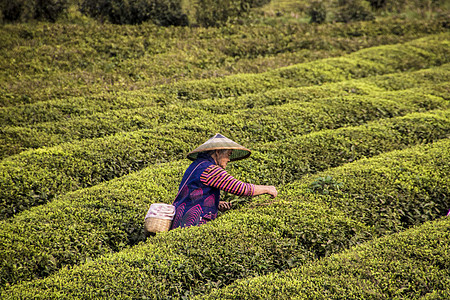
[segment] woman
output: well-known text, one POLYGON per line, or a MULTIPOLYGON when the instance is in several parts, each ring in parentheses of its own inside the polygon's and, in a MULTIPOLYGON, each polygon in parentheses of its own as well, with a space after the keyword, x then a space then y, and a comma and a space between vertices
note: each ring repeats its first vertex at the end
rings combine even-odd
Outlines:
POLYGON ((256 185, 239 181, 228 174, 225 170, 228 162, 243 159, 250 156, 251 151, 227 138, 220 134, 216 135, 200 146, 189 153, 187 157, 193 161, 186 171, 180 184, 179 191, 173 203, 176 209, 176 213, 171 228, 194 226, 203 224, 216 218, 219 210, 224 211, 231 209, 231 203, 220 201, 220 191, 222 190, 240 196, 255 196, 263 194, 270 194, 274 199, 277 195, 277 189, 273 186, 256 185))

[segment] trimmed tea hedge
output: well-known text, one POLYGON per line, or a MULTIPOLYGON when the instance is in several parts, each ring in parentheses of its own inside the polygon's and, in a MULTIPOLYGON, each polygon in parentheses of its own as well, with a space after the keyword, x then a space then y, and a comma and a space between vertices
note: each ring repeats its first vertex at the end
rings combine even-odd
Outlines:
POLYGON ((210 118, 210 113, 206 111, 184 107, 169 106, 163 108, 147 107, 138 109, 124 110, 114 110, 104 113, 97 113, 82 117, 72 117, 67 115, 67 120, 63 121, 42 123, 34 125, 33 128, 27 127, 14 127, 6 126, 0 129, 0 157, 16 154, 31 148, 38 148, 46 146, 51 146, 73 141, 102 137, 115 134, 119 132, 127 132, 142 129, 152 129, 156 127, 172 123, 183 122, 199 117, 210 118))
POLYGON ((53 298, 52 292, 62 295, 50 281, 63 286, 65 297, 97 298, 102 297, 140 297, 145 294, 165 298, 170 294, 177 298, 188 293, 190 289, 195 287, 208 290, 215 285, 229 284, 237 278, 262 274, 312 259, 321 253, 315 253, 315 248, 324 249, 320 246, 324 241, 333 240, 326 248, 338 251, 356 243, 364 241, 370 236, 370 230, 339 212, 320 204, 297 203, 277 204, 273 207, 243 212, 233 212, 210 225, 184 230, 175 230, 169 235, 162 235, 152 238, 148 242, 84 264, 80 267, 66 268, 47 279, 49 284, 39 280, 12 286, 13 290, 6 290, 2 297, 20 297, 19 286, 22 291, 33 291, 36 297, 53 298), (309 236, 318 236, 319 240, 311 244, 303 244, 296 239, 295 231, 302 231, 309 236), (74 271, 71 282, 65 282, 65 277, 74 271), (78 281, 86 276, 90 278, 88 284, 78 281), (40 282, 46 285, 42 295, 39 286, 40 282), (329 218, 320 218, 326 213, 329 218))
POLYGON ((0 222, 2 228, 0 236, 1 286, 10 283, 46 276, 66 265, 80 264, 99 256, 120 250, 143 239, 142 224, 143 215, 152 202, 168 202, 175 194, 181 175, 187 166, 187 162, 174 162, 154 166, 142 172, 138 172, 88 189, 84 189, 64 195, 45 205, 37 207, 8 220, 0 222))
MULTIPOLYGON (((31 295, 36 298, 78 297, 85 298, 121 298, 125 297, 138 298, 143 296, 156 298, 179 297, 209 292, 213 287, 222 287, 239 279, 294 267, 322 256, 338 252, 350 246, 384 233, 386 229, 390 229, 390 222, 382 222, 371 228, 345 217, 351 214, 348 206, 343 206, 342 212, 316 200, 323 199, 343 202, 340 194, 321 195, 309 191, 308 187, 312 182, 311 178, 287 185, 280 191, 279 200, 269 206, 248 206, 240 210, 231 211, 215 221, 202 226, 176 230, 158 235, 132 248, 102 257, 73 268, 64 268, 59 272, 44 279, 21 283, 6 289, 1 296, 8 298, 27 297, 31 295)), ((436 143, 388 153, 373 159, 359 161, 327 172, 344 183, 344 194, 355 187, 351 196, 360 199, 379 191, 381 183, 386 196, 400 184, 423 190, 427 187, 448 195, 450 172, 448 165, 450 154, 450 138, 436 143), (366 170, 382 170, 383 172, 366 172, 366 170), (396 176, 397 180, 381 180, 396 176), (417 181, 418 173, 423 180, 417 181), (404 173, 398 170, 405 167, 404 173)), ((397 191, 397 202, 405 204, 423 199, 424 194, 412 193, 405 189, 397 191)), ((447 207, 438 199, 430 198, 440 207, 440 213, 434 213, 433 219, 438 218, 447 207)), ((368 200, 362 210, 370 209, 374 203, 368 200)), ((392 222, 397 222, 400 216, 391 214, 392 222)), ((400 204, 392 209, 402 208, 400 204)), ((410 207, 412 213, 416 208, 410 207)))
POLYGON ((96 139, 94 143, 90 140, 84 140, 76 144, 68 144, 51 148, 30 151, 9 159, 4 159, 1 163, 1 178, 0 182, 2 203, 1 210, 1 217, 5 218, 33 206, 45 203, 54 198, 55 195, 95 185, 101 182, 125 175, 133 171, 140 169, 149 164, 155 164, 179 157, 189 150, 189 146, 176 138, 165 138, 157 134, 141 131, 139 135, 128 133, 117 134, 113 139, 96 139))
MULTIPOLYGON (((73 265, 109 252, 119 250, 142 239, 142 218, 151 202, 171 202, 187 162, 174 162, 157 166, 153 166, 138 173, 56 198, 51 202, 18 215, 2 223, 0 261, 4 261, 0 277, 5 282, 13 283, 23 279, 28 280, 35 277, 43 277, 66 265, 73 265)), ((231 174, 240 174, 236 177, 246 181, 278 185, 299 178, 295 174, 324 170, 328 167, 348 162, 346 157, 358 158, 364 155, 368 157, 383 151, 398 149, 421 142, 432 141, 430 134, 426 136, 429 140, 423 140, 423 132, 435 132, 433 139, 438 139, 450 132, 449 111, 443 116, 432 114, 415 114, 358 127, 327 131, 294 138, 291 145, 292 149, 302 148, 302 153, 294 152, 280 162, 279 148, 284 155, 285 142, 269 143, 262 149, 272 149, 270 153, 261 154, 257 152, 252 155, 251 159, 231 168, 231 174), (323 162, 314 170, 308 170, 304 168, 307 161, 310 165, 314 165, 323 152, 323 162), (406 137, 399 137, 399 129, 409 132, 406 137), (386 141, 398 139, 396 142, 391 144, 386 141), (354 152, 347 151, 353 146, 354 152)), ((298 183, 293 186, 295 191, 299 191, 298 183)), ((308 190, 307 186, 299 189, 308 190)))
POLYGON ((241 280, 231 285, 196 299, 307 299, 311 298, 320 299, 390 299, 394 298, 415 299, 444 299, 450 296, 449 280, 450 276, 450 218, 446 217, 414 228, 401 233, 377 239, 344 252, 303 266, 284 273, 275 273, 260 277, 241 280))
POLYGON ((417 98, 421 95, 426 98, 431 95, 448 100, 449 95, 446 90, 446 86, 449 79, 450 65, 446 64, 439 67, 407 73, 398 73, 355 80, 342 81, 342 82, 307 87, 278 89, 261 93, 248 94, 237 97, 232 97, 220 99, 192 101, 184 105, 195 108, 208 110, 216 114, 228 113, 235 110, 239 110, 251 108, 258 108, 286 104, 286 103, 313 102, 323 98, 345 97, 351 95, 366 95, 372 97, 395 98, 397 93, 390 94, 389 91, 409 90, 404 93, 409 93, 417 98))

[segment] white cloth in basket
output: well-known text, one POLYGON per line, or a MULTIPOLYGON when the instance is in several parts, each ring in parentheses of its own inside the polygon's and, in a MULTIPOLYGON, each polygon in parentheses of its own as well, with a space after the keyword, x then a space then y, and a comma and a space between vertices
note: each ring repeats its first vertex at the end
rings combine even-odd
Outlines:
POLYGON ((172 220, 175 214, 175 208, 173 205, 161 203, 155 203, 150 206, 150 208, 145 217, 145 219, 152 217, 161 219, 172 220))

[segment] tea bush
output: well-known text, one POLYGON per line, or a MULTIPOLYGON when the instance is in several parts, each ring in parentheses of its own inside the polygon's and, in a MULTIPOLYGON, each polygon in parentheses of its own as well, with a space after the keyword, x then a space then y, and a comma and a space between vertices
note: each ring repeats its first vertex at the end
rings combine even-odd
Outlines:
MULTIPOLYGON (((214 221, 203 226, 186 229, 179 229, 158 235, 132 248, 89 261, 82 265, 64 269, 44 279, 21 283, 6 289, 1 296, 8 298, 26 297, 32 293, 35 298, 54 298, 63 293, 68 297, 141 297, 147 295, 158 295, 154 298, 179 297, 210 292, 212 288, 222 287, 239 279, 291 268, 310 262, 314 259, 333 254, 382 234, 400 219, 400 215, 392 214, 372 228, 346 217, 354 213, 348 205, 343 205, 341 211, 329 206, 330 201, 343 203, 341 195, 323 195, 310 193, 307 187, 312 181, 310 177, 284 186, 277 202, 269 206, 248 206, 228 213, 214 221)), ((365 199, 364 195, 370 195, 379 191, 381 184, 383 192, 396 190, 399 183, 423 190, 427 188, 448 195, 449 170, 448 165, 450 140, 446 139, 430 145, 424 145, 401 151, 391 152, 372 159, 358 161, 326 172, 344 183, 344 187, 359 199, 365 199), (382 180, 396 175, 397 181, 382 180), (383 172, 365 172, 365 170, 383 170, 383 172), (399 177, 399 167, 406 167, 399 177), (418 174, 422 174, 422 181, 416 180, 418 174)), ((420 202, 426 194, 410 193, 406 190, 399 190, 395 210, 412 201, 420 202)), ((440 199, 429 198, 440 209, 433 213, 432 219, 438 218, 447 207, 440 199)), ((370 210, 375 203, 369 196, 360 211, 370 210)), ((166 173, 178 177, 169 168, 166 173)), ((373 210, 382 215, 378 208, 373 210)), ((133 181, 139 189, 140 184, 133 181)), ((410 207, 410 213, 416 208, 410 207)), ((146 210, 142 209, 141 216, 146 210)))
MULTIPOLYGON (((182 173, 188 164, 184 161, 151 166, 137 173, 55 198, 52 202, 32 209, 2 222, 1 234, 4 238, 1 249, 3 265, 0 277, 6 282, 12 283, 37 277, 42 277, 54 272, 65 265, 73 265, 109 252, 116 251, 142 240, 142 219, 150 203, 159 202, 171 202, 182 173)), ((367 158, 380 153, 403 148, 422 142, 429 142, 448 136, 450 129, 449 112, 441 114, 415 114, 358 127, 326 131, 293 138, 290 144, 291 153, 286 154, 286 142, 270 143, 262 146, 264 153, 255 152, 249 161, 231 167, 230 173, 245 181, 280 185, 291 182, 297 182, 288 189, 293 189, 294 194, 282 199, 295 199, 298 195, 297 190, 304 194, 308 189, 307 184, 313 183, 316 179, 308 179, 303 187, 297 180, 302 176, 292 174, 306 174, 320 171, 347 163, 351 157, 355 160, 362 157, 360 149, 370 149, 364 153, 367 158), (407 137, 401 137, 396 127, 408 132, 407 137), (428 133, 425 141, 420 132, 435 132, 432 138, 428 133), (340 136, 346 136, 347 141, 336 143, 340 136), (319 165, 314 169, 305 167, 305 165, 319 165), (295 149, 303 149, 300 153, 295 149)), ((332 176, 342 181, 346 174, 338 169, 332 176)), ((359 167, 354 167, 356 171, 347 171, 350 178, 359 172, 359 167)), ((375 191, 361 191, 360 197, 369 196, 375 191)), ((431 177, 427 183, 431 185, 438 179, 431 177)), ((438 200, 432 199, 437 205, 443 206, 438 200)), ((377 168, 381 165, 378 160, 373 168, 377 168)), ((437 162, 447 158, 444 154, 437 162)), ((330 252, 319 247, 320 251, 330 252)), ((376 176, 372 180, 380 180, 376 176)))
POLYGON ((419 143, 426 143, 448 137, 449 133, 448 124, 448 111, 442 112, 436 110, 435 114, 412 114, 402 117, 372 122, 362 126, 341 128, 334 130, 324 130, 304 135, 292 136, 288 139, 264 144, 258 147, 258 151, 265 154, 266 158, 264 161, 258 160, 241 163, 237 173, 246 174, 247 170, 259 170, 254 173, 259 175, 258 181, 264 184, 271 184, 273 178, 267 173, 267 169, 278 170, 277 179, 278 183, 287 183, 309 174, 313 174, 334 167, 367 157, 371 157, 397 149, 403 149, 411 145, 419 143), (404 124, 408 129, 403 129, 404 124))
POLYGON ((259 7, 270 2, 270 0, 215 0, 217 1, 205 0, 201 1, 197 0, 193 0, 189 2, 188 14, 190 17, 190 23, 193 25, 198 25, 207 27, 212 26, 224 25, 227 21, 238 18, 246 17, 250 12, 252 8, 259 7))
MULTIPOLYGON (((347 212, 352 216, 375 229, 383 234, 403 230, 411 226, 420 224, 446 214, 448 210, 447 200, 449 191, 448 184, 448 164, 442 164, 449 154, 447 147, 449 138, 421 147, 423 148, 419 153, 413 149, 397 150, 368 159, 362 159, 353 164, 345 164, 333 171, 328 170, 327 175, 332 177, 341 187, 330 195, 317 194, 331 207, 338 208, 347 212), (367 178, 371 178, 374 182, 367 184, 367 178), (425 162, 430 155, 435 158, 425 162), (440 150, 435 150, 439 147, 444 147, 440 150)), ((308 175, 304 180, 315 180, 316 175, 308 175)))
POLYGON ((375 18, 371 10, 370 4, 365 0, 338 0, 338 5, 337 12, 335 17, 338 22, 364 21, 370 21, 375 19, 375 18))
POLYGON ((318 23, 320 24, 325 22, 326 21, 327 11, 325 6, 323 2, 321 1, 313 1, 310 5, 308 9, 308 14, 311 18, 310 22, 313 23, 318 23))
MULTIPOLYGON (((123 250, 115 255, 109 255, 85 264, 90 275, 84 273, 86 269, 76 267, 72 269, 78 273, 77 278, 90 277, 91 283, 80 289, 74 276, 71 283, 65 281, 66 273, 71 271, 66 268, 54 275, 59 283, 64 282, 64 294, 69 297, 75 293, 84 298, 90 293, 92 298, 103 297, 109 292, 109 297, 139 297, 145 294, 165 298, 171 296, 178 298, 186 295, 195 289, 208 290, 215 285, 229 284, 237 278, 256 275, 280 268, 289 268, 289 264, 294 265, 312 259, 321 253, 315 253, 315 248, 326 250, 320 245, 329 240, 333 240, 325 248, 337 250, 365 240, 371 234, 369 229, 346 217, 341 213, 318 204, 296 203, 278 204, 271 209, 267 208, 242 212, 233 212, 207 226, 194 228, 187 230, 176 230, 167 235, 160 235, 129 249, 123 250), (306 239, 318 236, 316 242, 304 243, 295 237, 296 232, 302 231, 306 239), (206 244, 221 245, 219 249, 211 247, 201 250, 198 246, 206 244), (327 213, 328 218, 318 221, 320 215, 327 213), (105 279, 110 282, 106 285, 102 283, 105 279), (117 270, 123 275, 117 277, 117 270), (331 229, 337 227, 341 230, 331 229)), ((36 298, 40 296, 39 280, 25 283, 25 290, 34 291, 36 298)), ((50 282, 46 289, 45 297, 53 298, 52 290, 58 293, 50 282)), ((1 297, 17 297, 18 293, 9 291, 1 297)), ((18 288, 21 284, 12 287, 18 288)))
POLYGON ((318 261, 313 262, 287 272, 270 274, 265 276, 240 280, 236 283, 196 299, 257 299, 272 299, 339 298, 355 299, 370 298, 387 299, 395 297, 404 298, 444 299, 449 295, 448 280, 450 273, 450 262, 449 243, 450 218, 442 218, 436 221, 427 223, 397 234, 377 239, 349 250, 318 261))
POLYGON ((72 265, 82 263, 96 257, 122 249, 143 239, 143 233, 141 224, 142 218, 150 203, 157 202, 166 202, 175 195, 180 173, 184 171, 187 162, 174 162, 169 165, 165 164, 148 169, 144 172, 140 172, 90 188, 67 194, 47 204, 18 215, 7 221, 2 222, 5 230, 1 240, 1 285, 49 275, 65 265, 72 265))
POLYGON ((88 187, 113 178, 122 176, 142 168, 148 164, 166 162, 168 157, 172 159, 181 157, 182 153, 186 153, 189 145, 174 138, 169 139, 156 134, 142 132, 139 136, 131 134, 118 134, 111 142, 106 139, 99 139, 94 142, 85 139, 77 144, 69 144, 56 147, 25 152, 20 156, 2 161, 2 177, 0 183, 2 187, 1 196, 2 200, 1 213, 2 219, 17 213, 33 206, 45 203, 52 199, 59 194, 78 189, 88 187))
POLYGON ((114 110, 104 113, 98 113, 89 115, 85 117, 66 117, 69 119, 64 121, 40 123, 32 127, 11 127, 7 126, 0 129, 0 139, 3 143, 0 147, 0 156, 10 155, 19 153, 30 148, 39 148, 45 146, 51 146, 72 141, 94 138, 98 138, 122 132, 132 131, 142 129, 152 129, 156 127, 165 125, 174 121, 183 122, 203 116, 205 117, 209 114, 204 111, 187 108, 181 108, 174 106, 168 106, 163 109, 149 106, 145 108, 126 110, 114 110))

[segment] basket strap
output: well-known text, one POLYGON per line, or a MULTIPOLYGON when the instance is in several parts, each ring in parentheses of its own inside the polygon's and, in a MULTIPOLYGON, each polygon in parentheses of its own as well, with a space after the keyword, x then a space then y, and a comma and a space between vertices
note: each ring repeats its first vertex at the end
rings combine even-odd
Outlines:
POLYGON ((179 190, 174 200, 175 201, 180 193, 183 189, 187 183, 194 171, 202 164, 206 162, 207 161, 202 161, 204 162, 199 163, 192 171, 186 180, 183 185, 179 190))

